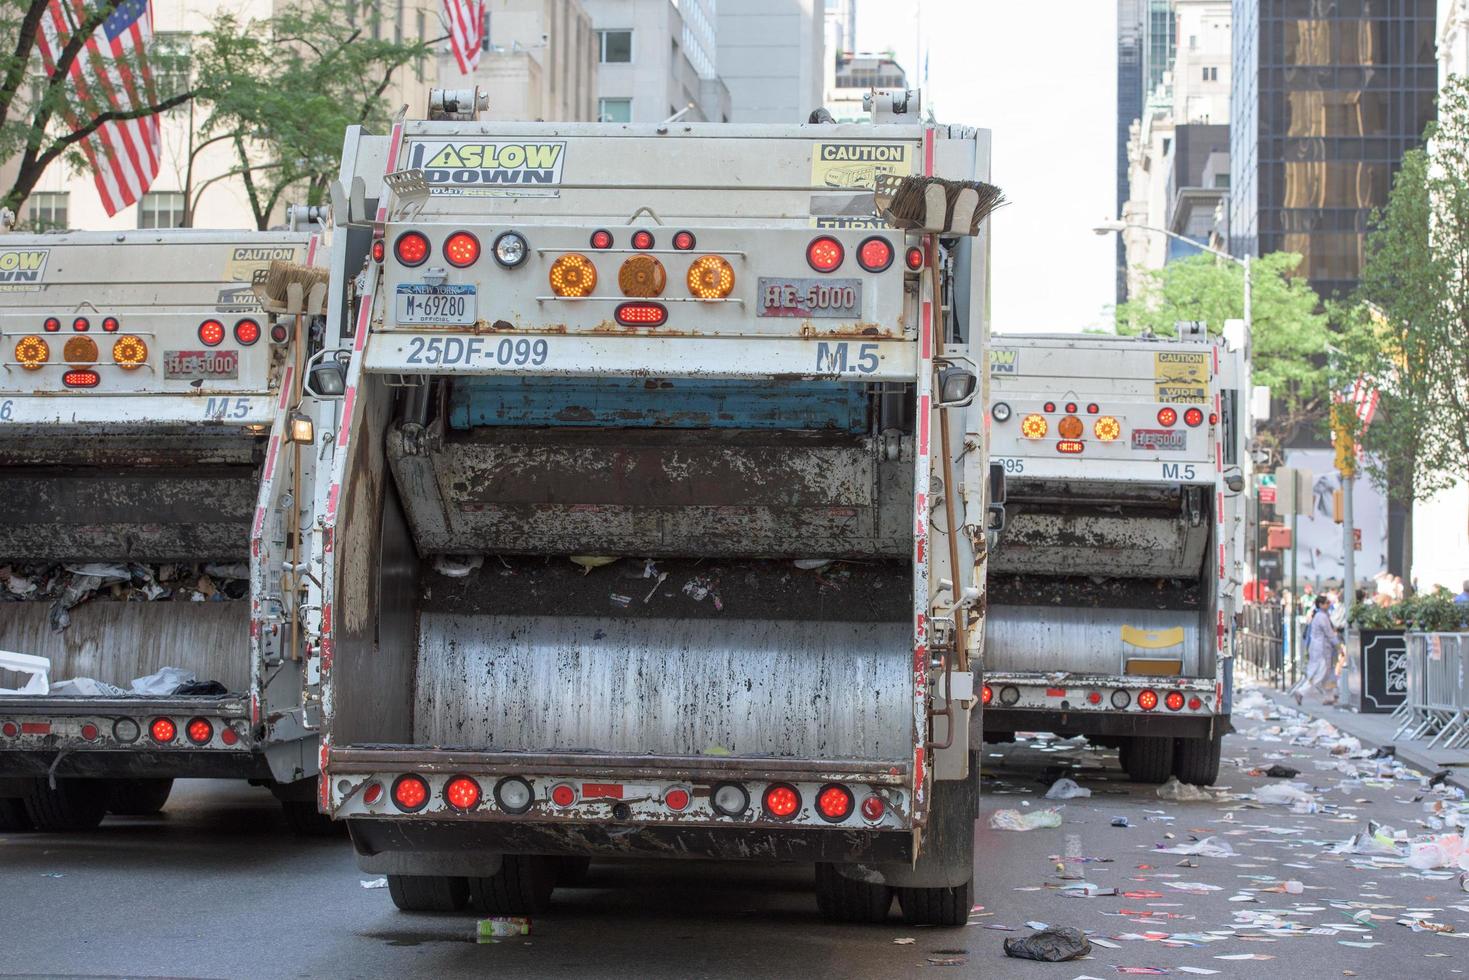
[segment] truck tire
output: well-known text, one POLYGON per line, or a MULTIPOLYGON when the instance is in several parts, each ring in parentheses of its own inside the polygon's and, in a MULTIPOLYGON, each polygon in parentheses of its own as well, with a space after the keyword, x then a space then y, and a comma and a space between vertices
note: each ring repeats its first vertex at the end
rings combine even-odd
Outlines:
POLYGON ((823 917, 836 922, 867 924, 881 923, 887 919, 893 896, 893 889, 884 884, 859 881, 841 875, 833 863, 820 862, 815 865, 815 891, 818 908, 823 917))
POLYGON ((108 780, 65 778, 58 779, 54 790, 50 788, 48 779, 36 779, 33 788, 24 799, 25 810, 35 829, 45 832, 77 832, 96 829, 108 811, 111 786, 108 780))
POLYGON ((556 866, 553 858, 541 855, 503 854, 501 870, 492 876, 469 878, 470 900, 475 911, 491 915, 520 915, 537 914, 549 908, 551 896, 556 883, 556 866))
POLYGON ((973 903, 973 878, 956 887, 917 888, 901 887, 896 889, 903 920, 906 924, 945 927, 958 927, 966 925, 973 903))
POLYGON ((555 875, 554 879, 556 887, 579 887, 585 883, 590 867, 591 857, 570 855, 553 858, 555 869, 555 875))
POLYGON ((464 910, 469 901, 469 883, 466 877, 402 875, 388 874, 387 878, 390 897, 399 910, 407 912, 452 912, 464 910))
POLYGON ((0 832, 22 832, 34 829, 31 821, 21 798, 0 798, 0 832))
POLYGON ((161 811, 170 795, 174 780, 170 778, 124 779, 111 780, 111 794, 108 809, 113 815, 144 816, 156 814, 161 811))
POLYGON ((279 801, 287 823, 296 835, 304 837, 337 837, 344 836, 346 832, 346 823, 332 820, 328 815, 321 813, 315 800, 296 800, 284 799, 279 801))
POLYGON ((1174 740, 1170 737, 1136 736, 1121 750, 1120 759, 1131 780, 1142 783, 1161 784, 1167 781, 1173 770, 1174 740))
POLYGON ((1174 748, 1173 774, 1183 783, 1204 786, 1213 785, 1218 779, 1223 738, 1216 736, 1205 739, 1178 739, 1174 748))

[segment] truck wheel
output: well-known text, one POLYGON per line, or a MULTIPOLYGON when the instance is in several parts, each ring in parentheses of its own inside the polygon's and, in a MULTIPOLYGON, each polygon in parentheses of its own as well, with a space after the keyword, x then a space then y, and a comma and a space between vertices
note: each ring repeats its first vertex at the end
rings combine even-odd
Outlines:
POLYGON ((571 855, 553 858, 555 869, 554 883, 558 887, 579 887, 585 883, 591 863, 591 857, 571 855))
POLYGON ((893 889, 886 885, 859 881, 843 876, 831 862, 820 862, 815 865, 815 892, 819 911, 827 919, 837 922, 872 924, 885 922, 892 902, 893 889))
POLYGON ((306 837, 340 837, 346 834, 346 823, 332 820, 329 816, 320 812, 315 800, 280 800, 281 806, 287 823, 296 835, 306 837))
POLYGON ((973 882, 972 878, 960 886, 927 888, 901 887, 896 889, 901 908, 903 921, 908 924, 947 927, 966 926, 972 906, 973 882))
POLYGON ((22 832, 32 830, 33 825, 25 808, 23 798, 0 798, 0 832, 22 832))
POLYGON ((1181 782, 1201 786, 1212 786, 1218 779, 1223 738, 1217 737, 1203 739, 1178 739, 1174 748, 1173 772, 1181 782))
POLYGON ((556 883, 556 867, 553 859, 543 855, 503 854, 501 870, 493 876, 469 878, 470 900, 475 910, 489 915, 523 915, 540 913, 547 909, 556 883))
POLYGON ((106 814, 109 806, 111 786, 107 780, 65 778, 57 780, 57 789, 51 789, 47 779, 35 779, 34 787, 24 799, 24 806, 29 819, 37 830, 45 832, 76 832, 96 829, 106 814))
POLYGON ((174 780, 170 778, 150 779, 123 779, 111 780, 111 794, 108 809, 113 815, 146 816, 155 814, 161 811, 170 795, 174 780))
POLYGON ((401 875, 389 874, 387 878, 391 899, 399 910, 409 912, 453 912, 463 910, 469 902, 469 888, 468 879, 464 877, 401 875))
POLYGON ((1174 739, 1167 737, 1135 736, 1124 748, 1120 757, 1129 776, 1134 782, 1157 784, 1165 783, 1173 770, 1174 739))

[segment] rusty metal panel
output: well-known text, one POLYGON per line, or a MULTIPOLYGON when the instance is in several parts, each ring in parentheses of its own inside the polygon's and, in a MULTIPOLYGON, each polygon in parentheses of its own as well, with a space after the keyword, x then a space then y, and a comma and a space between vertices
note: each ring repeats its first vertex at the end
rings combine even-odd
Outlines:
POLYGON ((414 728, 417 742, 436 746, 529 751, 595 750, 615 754, 699 755, 713 753, 791 758, 909 759, 912 752, 910 666, 906 623, 815 623, 773 620, 638 620, 580 617, 483 617, 424 612, 420 617, 414 728))
POLYGON ((1129 516, 1086 508, 1081 500, 1074 511, 1028 510, 1020 503, 1007 512, 1007 523, 1000 545, 992 554, 994 572, 1142 577, 1175 577, 1195 580, 1200 574, 1212 527, 1208 521, 1192 527, 1180 516, 1129 516))

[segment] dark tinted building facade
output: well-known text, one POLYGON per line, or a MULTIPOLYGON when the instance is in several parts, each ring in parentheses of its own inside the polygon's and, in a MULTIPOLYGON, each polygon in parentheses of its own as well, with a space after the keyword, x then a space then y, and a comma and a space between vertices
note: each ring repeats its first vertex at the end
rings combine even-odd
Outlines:
MULTIPOLYGON (((1129 175, 1128 142, 1131 123, 1141 118, 1148 98, 1156 90, 1173 63, 1176 41, 1176 21, 1170 0, 1118 0, 1117 33, 1118 40, 1116 177, 1117 197, 1115 214, 1120 216, 1129 197, 1129 175)), ((1122 236, 1116 239, 1116 300, 1119 304, 1127 300, 1125 251, 1122 236)))
POLYGON ((1424 127, 1433 115, 1437 81, 1435 42, 1436 0, 1233 0, 1233 88, 1231 102, 1230 240, 1234 254, 1261 255, 1276 251, 1298 252, 1306 257, 1301 270, 1321 296, 1344 295, 1356 286, 1364 256, 1365 235, 1371 211, 1386 204, 1393 174, 1406 150, 1419 145, 1424 127))

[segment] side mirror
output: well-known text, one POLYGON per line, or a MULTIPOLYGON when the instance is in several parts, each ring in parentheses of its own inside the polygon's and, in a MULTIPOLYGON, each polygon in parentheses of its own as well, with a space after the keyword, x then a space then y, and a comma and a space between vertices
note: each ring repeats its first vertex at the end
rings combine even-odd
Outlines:
POLYGON ((1001 505, 1005 503, 1007 491, 1006 476, 1003 464, 991 462, 989 466, 988 478, 989 482, 989 502, 993 505, 1001 505))
POLYGON ((944 408, 965 407, 971 403, 977 387, 977 379, 974 373, 968 369, 953 365, 948 365, 939 370, 937 407, 944 408))

